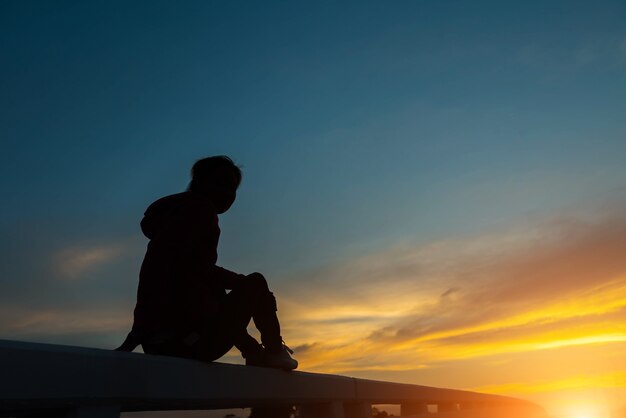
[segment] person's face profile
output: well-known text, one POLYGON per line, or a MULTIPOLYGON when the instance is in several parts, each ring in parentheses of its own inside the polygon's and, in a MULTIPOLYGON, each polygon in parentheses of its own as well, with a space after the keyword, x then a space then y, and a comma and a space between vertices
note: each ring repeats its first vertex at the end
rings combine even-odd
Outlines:
POLYGON ((236 199, 236 189, 226 189, 218 190, 215 197, 215 202, 217 213, 221 214, 227 211, 233 204, 236 199))
POLYGON ((228 174, 222 177, 219 182, 216 186, 215 191, 215 200, 216 208, 219 214, 226 212, 233 204, 236 200, 237 188, 237 179, 232 173, 228 173, 228 174))

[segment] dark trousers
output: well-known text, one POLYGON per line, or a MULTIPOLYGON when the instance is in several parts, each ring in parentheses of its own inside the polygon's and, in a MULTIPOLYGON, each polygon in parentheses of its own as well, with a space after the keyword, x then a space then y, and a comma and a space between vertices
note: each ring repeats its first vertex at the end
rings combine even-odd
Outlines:
POLYGON ((278 350, 282 345, 282 338, 280 334, 280 327, 276 313, 276 301, 269 289, 265 279, 261 274, 255 273, 245 277, 235 288, 225 295, 218 311, 201 329, 186 335, 157 344, 143 343, 142 346, 145 353, 191 358, 206 361, 213 361, 223 356, 234 346, 239 349, 244 357, 261 349, 260 344, 246 331, 251 318, 261 334, 261 340, 267 350, 278 350))

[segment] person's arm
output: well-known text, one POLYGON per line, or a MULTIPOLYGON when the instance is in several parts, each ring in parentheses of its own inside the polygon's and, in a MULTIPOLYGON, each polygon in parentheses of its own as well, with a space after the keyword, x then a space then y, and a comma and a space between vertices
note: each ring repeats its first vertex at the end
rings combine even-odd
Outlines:
POLYGON ((218 283, 220 288, 231 290, 244 280, 246 276, 242 274, 236 273, 222 267, 215 265, 213 265, 210 272, 211 279, 218 283))
POLYGON ((231 271, 216 264, 218 256, 217 251, 220 233, 217 215, 210 210, 210 205, 200 211, 194 210, 192 219, 187 220, 193 223, 197 227, 187 229, 193 233, 192 240, 193 249, 203 252, 197 256, 207 268, 206 274, 207 278, 210 282, 211 287, 230 290, 237 286, 241 281, 245 279, 245 275, 231 271))

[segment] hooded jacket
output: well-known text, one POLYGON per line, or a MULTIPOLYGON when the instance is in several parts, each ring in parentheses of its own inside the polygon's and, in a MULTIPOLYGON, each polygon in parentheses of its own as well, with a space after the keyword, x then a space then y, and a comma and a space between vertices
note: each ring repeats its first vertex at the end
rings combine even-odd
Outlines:
POLYGON ((144 340, 146 336, 158 334, 182 335, 201 329, 209 321, 214 320, 222 299, 226 294, 225 290, 230 288, 244 276, 217 266, 217 249, 220 232, 217 213, 208 197, 189 191, 160 198, 149 206, 141 223, 141 228, 145 236, 150 239, 140 272, 136 306, 134 312, 133 330, 140 334, 144 340))

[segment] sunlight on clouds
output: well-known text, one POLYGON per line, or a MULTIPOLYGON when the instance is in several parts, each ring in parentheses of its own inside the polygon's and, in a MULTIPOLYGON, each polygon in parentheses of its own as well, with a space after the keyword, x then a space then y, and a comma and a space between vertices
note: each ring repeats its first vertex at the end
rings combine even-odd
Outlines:
MULTIPOLYGON (((497 330, 509 329, 529 324, 542 325, 553 323, 573 318, 598 317, 604 314, 620 311, 626 307, 626 277, 592 289, 574 293, 562 301, 509 317, 471 327, 466 327, 428 334, 421 337, 399 343, 394 346, 392 350, 402 350, 427 341, 442 340, 447 338, 497 330)), ((575 330, 568 329, 555 331, 550 329, 549 335, 538 333, 529 340, 525 338, 521 341, 513 339, 507 344, 499 344, 493 345, 486 344, 489 339, 486 334, 484 339, 474 346, 455 346, 455 350, 465 355, 478 355, 493 354, 500 351, 515 350, 543 349, 566 345, 621 341, 626 340, 626 327, 614 323, 606 324, 599 323, 599 329, 590 329, 588 324, 583 331, 580 324, 575 330), (579 332, 588 332, 592 334, 580 336, 579 332)))
POLYGON ((325 307, 316 309, 314 306, 309 310, 298 308, 298 306, 288 306, 288 302, 284 303, 286 309, 289 310, 291 319, 307 322, 355 322, 359 319, 365 321, 391 319, 405 314, 411 311, 417 301, 413 300, 403 300, 387 306, 383 304, 377 305, 349 304, 333 307, 325 307))
MULTIPOLYGON (((417 366, 424 367, 424 363, 443 362, 453 359, 474 359, 506 353, 526 352, 578 345, 601 344, 626 341, 626 334, 620 324, 610 321, 603 321, 586 323, 578 323, 573 327, 562 326, 557 320, 551 320, 552 326, 547 329, 531 327, 527 330, 517 330, 513 327, 513 331, 502 335, 478 334, 469 341, 456 341, 445 338, 451 335, 463 336, 463 330, 445 335, 427 335, 420 340, 413 340, 408 343, 395 343, 391 341, 375 341, 361 338, 368 331, 368 327, 347 325, 328 328, 318 324, 318 327, 326 329, 326 334, 316 331, 307 337, 325 341, 313 353, 305 353, 304 361, 311 367, 330 367, 337 372, 343 367, 350 369, 395 369, 400 370, 417 366), (333 360, 337 357, 343 358, 340 362, 333 360)), ((480 327, 481 331, 500 330, 503 325, 499 322, 498 327, 480 327)))
POLYGON ((471 237, 413 246, 407 243, 334 266, 307 273, 297 287, 277 289, 285 337, 296 349, 296 356, 304 369, 319 372, 340 373, 436 386, 444 386, 524 397, 549 407, 560 418, 607 418, 626 396, 626 364, 622 353, 626 342, 626 219, 619 216, 562 218, 471 237))
POLYGON ((558 347, 576 345, 595 344, 602 343, 621 342, 626 341, 626 335, 623 333, 609 333, 611 334, 590 335, 579 337, 561 339, 556 341, 552 341, 544 343, 538 343, 533 347, 536 349, 546 349, 558 347))
POLYGON ((538 352, 578 346, 606 346, 626 341, 626 261, 623 256, 626 245, 626 221, 619 217, 581 221, 562 219, 552 223, 546 222, 483 236, 424 245, 413 248, 406 244, 311 274, 307 289, 285 289, 280 312, 290 343, 306 348, 297 357, 308 370, 335 372, 366 370, 394 371, 440 368, 453 361, 486 361, 497 356, 538 352), (307 294, 305 301, 298 296, 303 292, 307 294))

